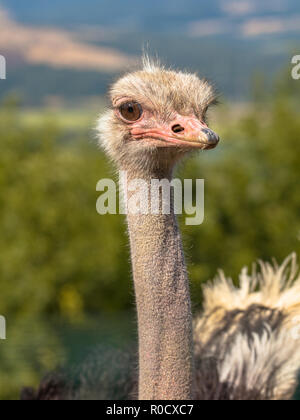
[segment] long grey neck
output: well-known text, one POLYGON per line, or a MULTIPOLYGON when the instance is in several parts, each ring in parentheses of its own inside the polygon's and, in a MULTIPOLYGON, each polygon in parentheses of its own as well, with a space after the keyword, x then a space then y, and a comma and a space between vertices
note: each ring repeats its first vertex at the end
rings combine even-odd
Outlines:
MULTIPOLYGON (((188 277, 183 253, 181 237, 172 203, 171 208, 171 214, 148 215, 128 215, 128 221, 138 318, 139 340, 139 400, 180 400, 193 398, 193 351, 191 306, 188 277)), ((148 174, 143 177, 150 189, 152 178, 164 179, 164 174, 148 174)), ((128 172, 128 181, 142 177, 128 172)))

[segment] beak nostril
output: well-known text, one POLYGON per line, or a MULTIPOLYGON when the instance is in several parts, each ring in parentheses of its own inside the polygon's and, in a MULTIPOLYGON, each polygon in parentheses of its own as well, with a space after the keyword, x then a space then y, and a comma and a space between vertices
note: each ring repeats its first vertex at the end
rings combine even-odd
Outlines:
POLYGON ((175 133, 179 133, 184 131, 185 130, 184 127, 180 126, 182 125, 177 124, 172 127, 172 131, 175 133))

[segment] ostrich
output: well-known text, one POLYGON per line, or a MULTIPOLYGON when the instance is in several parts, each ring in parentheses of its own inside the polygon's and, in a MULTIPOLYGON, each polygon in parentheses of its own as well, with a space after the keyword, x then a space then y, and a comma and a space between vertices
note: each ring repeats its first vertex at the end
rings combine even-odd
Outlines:
MULTIPOLYGON (((297 385, 297 376, 300 365, 299 334, 295 321, 300 314, 300 278, 297 274, 296 255, 291 256, 282 265, 261 263, 261 270, 251 275, 244 269, 241 275, 239 289, 221 272, 215 282, 204 286, 204 312, 193 321, 189 288, 189 283, 181 239, 173 204, 170 214, 163 214, 163 198, 161 194, 161 205, 159 214, 134 214, 129 212, 127 216, 138 320, 138 378, 132 362, 132 373, 127 372, 124 381, 128 389, 128 398, 135 396, 141 400, 242 399, 288 399, 292 397, 297 385)), ((111 89, 111 108, 99 119, 98 130, 101 145, 119 170, 126 171, 129 181, 139 179, 145 181, 150 191, 152 180, 172 179, 175 167, 182 158, 196 151, 213 149, 219 144, 219 137, 206 124, 206 114, 209 107, 216 102, 216 95, 211 85, 195 75, 166 69, 146 59, 143 69, 126 75, 116 82, 111 89)), ((71 391, 58 374, 46 378, 37 394, 28 390, 23 393, 25 399, 43 399, 43 395, 51 395, 51 399, 59 398, 59 394, 73 398, 80 398, 80 391, 71 391)), ((129 201, 132 194, 121 181, 121 189, 129 201)))
MULTIPOLYGON (((189 285, 179 230, 173 208, 169 215, 163 214, 161 205, 160 215, 142 214, 128 214, 127 218, 131 249, 133 271, 138 317, 139 343, 139 398, 145 400, 181 400, 193 398, 194 369, 192 319, 189 285)), ((150 193, 152 180, 171 180, 175 164, 189 151, 211 149, 217 146, 220 138, 204 123, 207 107, 215 101, 215 95, 210 85, 189 74, 162 71, 148 63, 143 71, 125 76, 114 85, 111 92, 112 108, 100 121, 99 126, 103 146, 108 154, 122 171, 126 171, 129 182, 140 179, 146 182, 150 193)))

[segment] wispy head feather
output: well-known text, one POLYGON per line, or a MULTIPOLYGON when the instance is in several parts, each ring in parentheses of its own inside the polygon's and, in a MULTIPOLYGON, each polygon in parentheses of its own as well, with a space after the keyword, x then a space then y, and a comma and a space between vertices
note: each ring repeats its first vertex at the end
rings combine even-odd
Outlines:
POLYGON ((142 62, 143 70, 146 72, 154 72, 158 71, 165 70, 165 69, 158 57, 154 58, 144 51, 142 58, 142 62))

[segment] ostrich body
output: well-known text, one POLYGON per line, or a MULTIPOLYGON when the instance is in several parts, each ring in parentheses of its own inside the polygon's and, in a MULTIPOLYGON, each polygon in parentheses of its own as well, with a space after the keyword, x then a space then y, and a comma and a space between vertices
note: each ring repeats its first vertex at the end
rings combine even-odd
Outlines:
MULTIPOLYGON (((164 198, 162 194, 160 214, 136 214, 129 212, 127 216, 138 318, 139 344, 139 370, 137 378, 134 352, 117 358, 117 374, 113 371, 114 359, 112 353, 104 357, 100 351, 78 370, 75 381, 59 372, 46 377, 37 392, 26 388, 23 393, 23 399, 113 399, 179 400, 184 399, 229 400, 254 400, 291 399, 295 391, 300 363, 300 283, 295 254, 281 265, 260 263, 261 270, 249 275, 246 269, 241 272, 239 288, 221 272, 214 282, 203 287, 203 311, 193 322, 192 317, 189 284, 180 235, 172 202, 170 214, 163 214, 164 198), (107 392, 108 377, 117 383, 114 392, 107 392)), ((212 149, 218 145, 219 138, 205 123, 207 108, 217 100, 211 85, 194 75, 167 70, 146 60, 144 69, 121 78, 111 89, 111 108, 99 120, 100 143, 119 170, 126 171, 128 181, 140 179, 146 182, 149 192, 152 180, 171 180, 177 163, 185 156, 193 151, 212 149)), ((121 188, 129 203, 133 193, 121 181, 121 188)))

